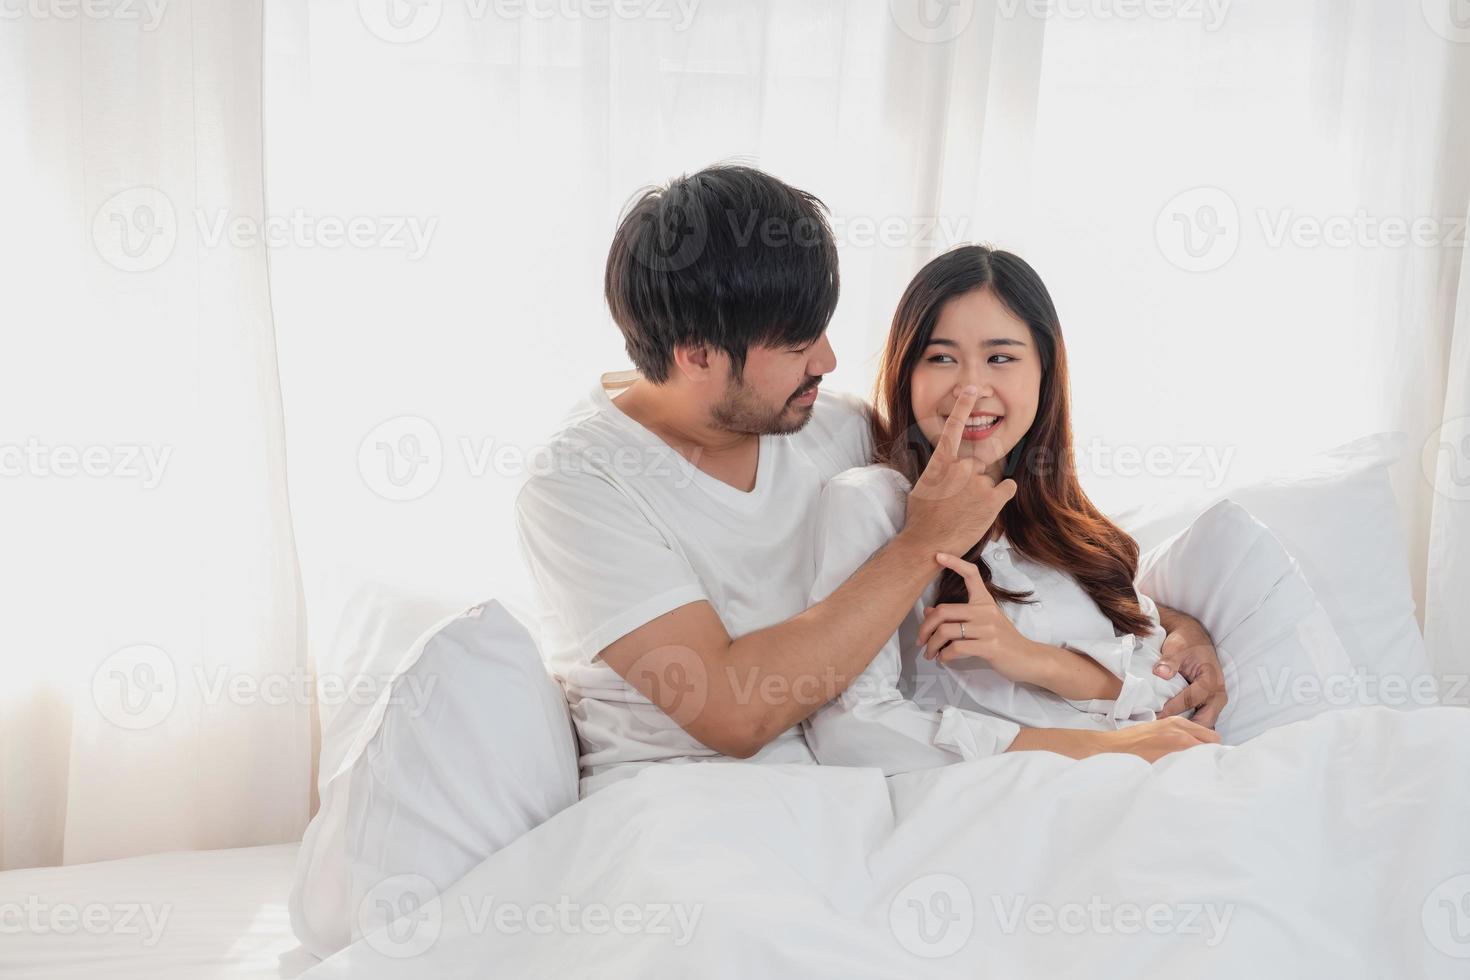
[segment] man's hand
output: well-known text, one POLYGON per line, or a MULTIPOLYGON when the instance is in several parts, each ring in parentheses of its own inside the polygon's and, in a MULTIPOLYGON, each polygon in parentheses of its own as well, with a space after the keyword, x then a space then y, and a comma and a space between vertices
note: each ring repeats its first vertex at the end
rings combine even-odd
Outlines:
POLYGON ((1017 488, 1014 480, 1006 479, 996 483, 986 475, 985 469, 996 460, 988 458, 994 451, 974 457, 960 457, 958 453, 968 416, 978 397, 978 389, 970 384, 959 393, 929 462, 908 496, 904 535, 922 544, 926 550, 962 555, 968 552, 987 532, 1004 506, 1014 495, 1017 488))
POLYGON ((1194 708, 1193 722, 1209 728, 1214 727, 1228 700, 1223 671, 1211 637, 1196 619, 1159 604, 1160 621, 1166 632, 1166 637, 1161 649, 1161 658, 1154 671, 1159 677, 1170 678, 1177 673, 1190 682, 1188 686, 1164 704, 1159 717, 1175 716, 1194 708))

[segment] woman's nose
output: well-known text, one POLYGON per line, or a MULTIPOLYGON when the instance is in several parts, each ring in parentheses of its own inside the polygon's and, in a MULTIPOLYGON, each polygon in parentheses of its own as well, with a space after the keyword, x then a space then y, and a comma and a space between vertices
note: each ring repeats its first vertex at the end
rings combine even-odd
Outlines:
POLYGON ((952 389, 952 395, 956 400, 960 396, 964 387, 972 384, 976 386, 977 391, 976 400, 980 400, 993 395, 993 389, 982 377, 976 376, 972 377, 966 376, 952 389))

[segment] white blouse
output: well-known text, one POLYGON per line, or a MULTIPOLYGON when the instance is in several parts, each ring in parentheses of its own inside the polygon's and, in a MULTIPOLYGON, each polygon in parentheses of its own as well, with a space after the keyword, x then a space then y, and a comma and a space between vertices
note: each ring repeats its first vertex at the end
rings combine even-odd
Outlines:
MULTIPOLYGON (((940 663, 923 659, 916 640, 925 605, 935 605, 939 574, 861 676, 847 690, 804 722, 805 737, 816 758, 823 764, 882 767, 886 776, 1005 752, 1022 727, 1110 730, 1153 719, 1166 701, 1187 685, 1181 676, 1165 680, 1152 673, 1164 636, 1153 601, 1139 593, 1140 607, 1155 625, 1148 637, 1122 636, 1070 574, 1031 562, 1013 552, 1003 536, 987 544, 982 552, 996 586, 1033 595, 1030 603, 997 602, 1021 634, 1034 641, 1067 648, 1094 659, 1123 682, 1117 699, 1077 701, 1032 685, 1013 682, 976 657, 940 663)), ((816 566, 811 602, 823 601, 898 533, 904 522, 909 484, 899 472, 880 465, 847 470, 830 481, 823 491, 816 524, 816 566)))

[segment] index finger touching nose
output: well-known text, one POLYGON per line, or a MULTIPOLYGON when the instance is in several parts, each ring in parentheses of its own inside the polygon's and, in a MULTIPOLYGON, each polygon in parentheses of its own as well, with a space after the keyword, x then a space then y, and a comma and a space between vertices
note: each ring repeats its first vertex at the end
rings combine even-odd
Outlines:
POLYGON ((978 398, 978 388, 974 385, 967 385, 960 392, 941 433, 939 451, 951 458, 957 457, 963 431, 971 410, 978 398))

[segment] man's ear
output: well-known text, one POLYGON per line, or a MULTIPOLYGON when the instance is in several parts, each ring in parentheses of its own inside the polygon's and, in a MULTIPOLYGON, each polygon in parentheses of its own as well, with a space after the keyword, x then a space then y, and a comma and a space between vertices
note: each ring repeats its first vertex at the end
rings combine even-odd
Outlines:
POLYGON ((715 376, 718 369, 718 358, 708 345, 676 345, 673 352, 675 370, 683 374, 688 380, 698 383, 707 382, 715 376))

